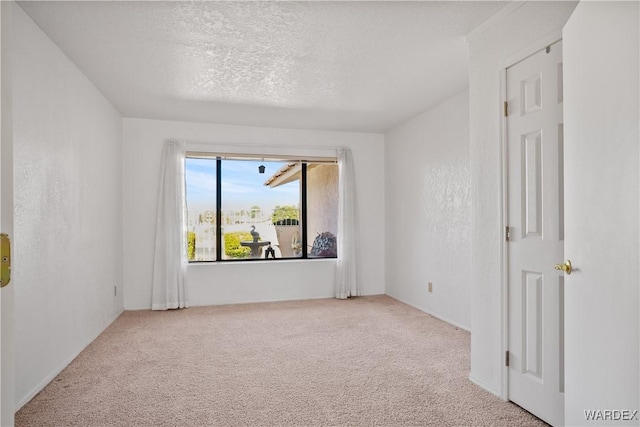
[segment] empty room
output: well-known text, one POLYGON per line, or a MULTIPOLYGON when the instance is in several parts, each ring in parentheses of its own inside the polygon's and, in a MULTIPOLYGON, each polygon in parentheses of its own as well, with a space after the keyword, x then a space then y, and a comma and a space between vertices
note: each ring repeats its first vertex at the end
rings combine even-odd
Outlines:
POLYGON ((17 1, 0 1, 0 136, 0 426, 370 426, 640 426, 640 2, 631 1, 17 1))

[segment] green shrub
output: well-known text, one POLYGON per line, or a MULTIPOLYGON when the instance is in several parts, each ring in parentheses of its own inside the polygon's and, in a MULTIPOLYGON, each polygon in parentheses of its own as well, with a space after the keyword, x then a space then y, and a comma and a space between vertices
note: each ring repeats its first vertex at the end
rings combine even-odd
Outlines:
POLYGON ((224 234, 225 254, 232 258, 248 258, 251 251, 249 247, 244 247, 240 246, 240 241, 252 241, 253 239, 249 232, 230 232, 224 234))
POLYGON ((188 246, 188 260, 191 261, 195 260, 196 242, 196 236, 195 232, 188 232, 187 238, 188 246))

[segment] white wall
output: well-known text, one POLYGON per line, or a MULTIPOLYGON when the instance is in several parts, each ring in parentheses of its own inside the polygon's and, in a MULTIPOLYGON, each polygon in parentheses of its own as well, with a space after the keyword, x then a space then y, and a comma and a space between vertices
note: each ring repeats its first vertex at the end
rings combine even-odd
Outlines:
POLYGON ((501 70, 534 52, 553 40, 561 38, 561 29, 575 7, 575 2, 524 2, 511 13, 469 39, 470 57, 470 120, 472 223, 471 230, 472 247, 471 340, 471 380, 497 395, 503 392, 502 304, 502 249, 504 236, 501 214, 502 195, 501 180, 501 70))
MULTIPOLYGON (((161 147, 166 139, 175 138, 197 143, 225 144, 230 149, 248 150, 245 144, 254 145, 254 152, 273 147, 294 153, 307 147, 346 146, 352 148, 356 178, 359 236, 358 253, 361 260, 358 273, 366 294, 384 294, 384 136, 376 134, 296 130, 135 119, 124 119, 123 173, 124 179, 124 276, 126 309, 150 308, 155 222, 161 147)), ((334 295, 335 260, 294 261, 256 261, 248 263, 221 263, 190 265, 186 273, 190 305, 206 305, 262 301, 330 297, 334 295)))
POLYGON ((470 184, 468 92, 465 91, 388 132, 385 142, 386 194, 386 293, 391 296, 466 329, 470 329, 471 213, 470 184), (433 283, 433 293, 428 293, 428 281, 433 283))
POLYGON ((564 42, 565 218, 565 257, 571 259, 578 271, 565 279, 565 418, 566 425, 639 425, 639 419, 586 422, 584 410, 640 410, 639 377, 639 264, 639 147, 640 105, 639 96, 640 8, 638 2, 581 2, 563 29, 564 42))
POLYGON ((123 311, 122 278, 122 144, 122 118, 95 87, 18 6, 13 5, 14 47, 13 79, 14 85, 14 167, 15 206, 14 263, 16 354, 16 396, 18 407, 26 402, 61 370, 123 311), (119 295, 114 297, 114 287, 119 284, 119 295))

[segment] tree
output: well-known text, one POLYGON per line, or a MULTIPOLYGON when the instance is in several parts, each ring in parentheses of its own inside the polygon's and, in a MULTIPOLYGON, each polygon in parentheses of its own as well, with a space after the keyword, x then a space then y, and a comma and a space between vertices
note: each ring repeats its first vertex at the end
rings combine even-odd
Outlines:
POLYGON ((274 208, 272 215, 272 222, 275 223, 286 220, 294 220, 299 221, 299 210, 294 206, 288 205, 290 206, 279 206, 279 205, 274 208))

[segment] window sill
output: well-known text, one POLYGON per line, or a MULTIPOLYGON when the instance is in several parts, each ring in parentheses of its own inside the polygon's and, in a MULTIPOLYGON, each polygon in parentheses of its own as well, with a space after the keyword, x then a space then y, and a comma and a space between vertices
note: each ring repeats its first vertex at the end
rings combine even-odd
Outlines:
POLYGON ((188 263, 188 267, 219 265, 233 265, 274 264, 303 263, 314 262, 336 262, 338 258, 309 258, 305 259, 268 259, 242 260, 232 261, 234 260, 222 261, 196 261, 188 263))

